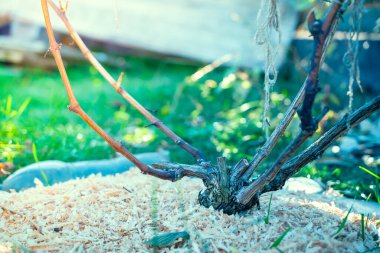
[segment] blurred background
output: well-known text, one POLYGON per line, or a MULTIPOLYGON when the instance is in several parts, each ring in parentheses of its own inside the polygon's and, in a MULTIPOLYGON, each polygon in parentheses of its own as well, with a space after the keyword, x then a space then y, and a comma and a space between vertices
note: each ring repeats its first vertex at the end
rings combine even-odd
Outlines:
MULTIPOLYGON (((106 1, 70 0, 66 9, 68 19, 98 59, 115 79, 124 71, 123 87, 148 109, 184 139, 200 149, 215 161, 216 157, 224 155, 233 163, 244 157, 250 159, 266 139, 262 126, 263 103, 263 67, 265 63, 265 51, 253 41, 256 30, 256 18, 260 5, 260 0, 116 0, 106 1)), ((101 159, 115 157, 115 152, 78 117, 67 110, 68 100, 49 48, 40 5, 40 1, 0 0, 0 182, 16 170, 34 162, 48 160, 76 161, 101 159)), ((58 42, 62 43, 62 53, 74 91, 83 108, 109 133, 122 142, 134 153, 162 150, 169 151, 172 161, 191 163, 192 159, 156 129, 132 107, 123 101, 94 68, 85 60, 61 22, 51 9, 50 13, 58 42)), ((380 202, 378 177, 380 160, 380 121, 377 114, 365 121, 329 149, 321 159, 301 171, 300 175, 311 177, 323 185, 340 191, 346 196, 380 202)), ((306 76, 313 41, 304 23, 311 9, 323 14, 327 4, 318 1, 300 0, 295 1, 280 1, 280 24, 282 39, 276 62, 279 69, 279 78, 271 93, 270 122, 272 130, 278 123, 306 76)), ((322 90, 315 105, 316 114, 326 104, 332 109, 322 122, 314 140, 348 112, 348 87, 349 73, 343 60, 348 44, 347 40, 352 10, 348 10, 338 28, 336 37, 329 50, 320 77, 322 90)), ((380 93, 379 77, 380 61, 380 1, 369 1, 365 3, 359 38, 359 62, 363 92, 354 86, 354 109, 380 93)), ((278 150, 293 137, 299 127, 297 118, 282 139, 278 150)))

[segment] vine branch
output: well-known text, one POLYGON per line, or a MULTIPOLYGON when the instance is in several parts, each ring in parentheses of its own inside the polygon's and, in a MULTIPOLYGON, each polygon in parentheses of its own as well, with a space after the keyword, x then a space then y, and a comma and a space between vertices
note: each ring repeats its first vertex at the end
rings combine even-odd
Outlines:
POLYGON ((274 191, 282 188, 286 181, 290 177, 300 171, 304 166, 313 161, 321 157, 322 155, 331 144, 332 143, 345 134, 351 129, 380 109, 380 96, 378 96, 355 111, 349 115, 347 115, 342 119, 311 145, 299 155, 293 158, 286 163, 275 178, 267 185, 263 189, 261 193, 264 193, 270 191, 274 191))
POLYGON ((312 115, 312 107, 315 97, 319 90, 319 75, 324 49, 328 47, 330 40, 326 40, 331 36, 332 28, 338 19, 339 20, 345 10, 341 8, 344 0, 333 2, 326 15, 322 20, 316 19, 314 11, 309 15, 308 22, 309 30, 314 39, 314 45, 308 75, 296 98, 291 105, 282 121, 272 134, 270 138, 259 151, 255 156, 246 171, 241 180, 247 182, 253 173, 270 153, 286 129, 297 111, 301 122, 301 133, 285 150, 275 162, 272 167, 269 168, 248 186, 244 188, 238 193, 237 198, 240 203, 246 204, 269 182, 274 178, 281 168, 282 164, 310 137, 312 136, 317 129, 317 125, 316 121, 312 115), (302 105, 301 109, 297 109, 302 105))
POLYGON ((49 41, 50 47, 50 51, 54 58, 56 63, 67 93, 69 100, 70 106, 69 104, 68 109, 76 114, 80 117, 95 131, 117 152, 118 152, 127 158, 145 174, 152 175, 162 179, 175 181, 176 175, 174 171, 165 171, 152 168, 148 166, 131 154, 122 144, 118 142, 110 136, 88 115, 85 112, 80 106, 75 96, 73 91, 61 56, 60 49, 61 49, 55 38, 50 19, 47 2, 49 0, 41 0, 41 2, 45 23, 46 29, 49 41))
POLYGON ((66 11, 62 11, 58 6, 56 6, 52 0, 47 0, 48 4, 50 5, 57 15, 65 25, 70 35, 84 56, 95 68, 116 91, 118 93, 130 104, 140 112, 149 122, 160 130, 172 140, 180 147, 184 150, 189 153, 200 163, 209 161, 208 160, 205 155, 196 148, 191 145, 178 136, 161 121, 154 116, 135 99, 121 86, 121 80, 123 73, 122 73, 117 82, 109 73, 100 63, 87 47, 79 35, 74 29, 69 22, 66 16, 66 11))

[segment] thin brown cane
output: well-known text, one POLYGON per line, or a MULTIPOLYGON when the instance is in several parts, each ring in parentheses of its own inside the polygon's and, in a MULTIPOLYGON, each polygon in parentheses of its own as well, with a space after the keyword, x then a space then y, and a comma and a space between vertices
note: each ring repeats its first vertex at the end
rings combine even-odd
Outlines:
POLYGON ((153 115, 125 90, 121 85, 123 73, 121 73, 117 81, 116 81, 94 56, 85 44, 77 32, 73 28, 69 22, 66 16, 66 11, 62 11, 61 8, 57 7, 52 0, 46 0, 52 8, 65 25, 70 35, 84 56, 97 70, 116 91, 129 103, 141 113, 144 117, 148 119, 150 123, 159 129, 171 139, 180 147, 189 153, 200 163, 208 161, 205 155, 196 148, 191 145, 185 141, 177 135, 162 122, 153 115))

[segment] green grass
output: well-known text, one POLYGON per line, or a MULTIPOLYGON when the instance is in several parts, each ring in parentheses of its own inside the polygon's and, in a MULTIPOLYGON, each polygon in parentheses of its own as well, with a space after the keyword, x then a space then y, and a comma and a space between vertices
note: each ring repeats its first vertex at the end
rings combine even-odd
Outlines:
POLYGON ((270 216, 270 211, 272 200, 273 193, 272 195, 271 193, 269 203, 268 205, 267 214, 265 218, 264 219, 265 224, 269 224, 270 216))
POLYGON ((308 165, 297 174, 300 176, 307 176, 325 183, 330 187, 338 191, 347 197, 367 201, 372 201, 380 203, 380 185, 379 180, 370 173, 367 172, 369 171, 373 173, 378 174, 379 169, 378 164, 365 170, 361 169, 365 167, 360 166, 360 167, 353 165, 349 168, 345 168, 335 167, 328 168, 327 166, 320 166, 308 165))
MULTIPOLYGON (((365 221, 365 215, 363 214, 361 214, 361 230, 360 235, 363 241, 365 241, 365 232, 366 228, 365 221)), ((367 219, 368 221, 368 216, 367 219)))
POLYGON ((275 248, 279 250, 278 247, 282 241, 286 236, 292 229, 291 227, 290 227, 286 229, 275 241, 270 247, 271 249, 275 248))
POLYGON ((377 174, 362 166, 360 166, 358 167, 372 176, 377 180, 380 180, 380 175, 377 174))
POLYGON ((349 214, 351 213, 353 206, 351 206, 349 210, 339 226, 337 231, 336 232, 333 237, 336 239, 340 233, 344 228, 347 222, 349 214))
MULTIPOLYGON (((215 160, 217 156, 224 155, 236 161, 245 156, 251 157, 258 146, 264 141, 260 121, 262 111, 260 99, 261 88, 257 75, 250 79, 244 73, 232 68, 226 68, 215 71, 197 83, 188 82, 186 78, 197 70, 199 66, 172 64, 167 62, 142 59, 129 59, 129 69, 111 69, 112 76, 117 76, 122 70, 126 74, 123 83, 124 88, 184 139, 197 146, 215 160)), ((2 96, 0 100, 0 107, 10 111, 7 97, 12 99, 11 110, 25 110, 21 115, 12 119, 7 119, 4 113, 0 114, 0 120, 3 125, 10 125, 14 127, 1 130, 1 145, 21 145, 21 150, 6 158, 4 150, 2 150, 0 159, 12 160, 18 168, 34 162, 33 145, 38 146, 38 157, 40 161, 52 159, 71 161, 108 158, 114 155, 113 150, 78 117, 66 109, 68 102, 63 85, 56 70, 49 71, 25 69, 15 69, 0 65, 0 89, 2 96), (22 105, 26 101, 30 102, 26 108, 22 105)), ((68 71, 74 91, 84 110, 109 133, 122 142, 133 152, 153 151, 162 148, 168 149, 174 159, 184 162, 192 162, 191 158, 153 127, 145 127, 150 123, 133 108, 122 100, 91 66, 68 66, 68 71)), ((274 106, 281 105, 282 94, 275 94, 274 106)))
MULTIPOLYGON (((60 78, 56 71, 49 72, 37 70, 11 70, 16 74, 0 76, 0 93, 12 98, 12 109, 16 111, 27 98, 31 102, 22 116, 8 121, 6 113, 0 115, 0 121, 6 125, 12 124, 13 127, 2 128, 1 137, 2 144, 9 144, 22 143, 23 151, 12 157, 16 165, 21 166, 34 162, 32 144, 36 145, 39 149, 39 160, 56 159, 70 161, 107 158, 115 154, 101 138, 96 135, 81 119, 67 110, 68 101, 60 78)), ((139 152, 158 149, 160 134, 152 128, 144 128, 149 123, 144 119, 132 108, 124 103, 112 88, 108 86, 92 67, 82 66, 72 66, 68 71, 74 90, 83 108, 108 132, 126 144, 132 151, 139 152)), ((144 61, 136 61, 131 69, 125 70, 126 74, 124 85, 126 89, 149 108, 153 110, 158 110, 162 116, 168 116, 170 112, 168 105, 175 89, 175 84, 181 83, 186 75, 190 74, 192 70, 178 66, 174 68, 168 68, 158 65, 150 68, 144 61), (167 73, 170 78, 160 77, 162 73, 167 73), (156 73, 156 68, 162 68, 163 72, 156 73)), ((9 104, 3 96, 0 100, 0 107, 8 110, 9 104)), ((6 73, 9 68, 1 65, 2 73, 6 73)), ((112 74, 117 75, 119 69, 112 74)))
MULTIPOLYGON (((380 203, 380 178, 379 174, 376 173, 362 166, 359 166, 359 168, 368 174, 372 176, 372 180, 374 180, 374 183, 369 187, 372 191, 373 189, 373 194, 371 193, 368 197, 367 199, 369 199, 373 196, 374 197, 376 202, 379 203, 380 203)), ((378 168, 375 169, 378 171, 378 168)))

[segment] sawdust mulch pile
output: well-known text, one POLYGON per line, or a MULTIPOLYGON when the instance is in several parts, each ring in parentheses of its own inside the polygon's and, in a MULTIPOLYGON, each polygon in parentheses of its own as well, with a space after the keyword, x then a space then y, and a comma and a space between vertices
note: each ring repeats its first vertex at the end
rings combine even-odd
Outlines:
POLYGON ((95 176, 80 180, 74 180, 49 187, 40 186, 18 193, 0 192, 0 252, 10 252, 14 248, 42 252, 148 252, 153 250, 145 243, 158 233, 186 231, 190 234, 190 239, 159 249, 163 252, 235 252, 279 252, 269 247, 289 228, 291 229, 277 247, 285 252, 362 252, 379 247, 379 218, 372 215, 371 219, 364 218, 365 239, 363 242, 361 232, 363 227, 361 215, 352 210, 343 229, 335 238, 335 235, 350 207, 339 202, 339 198, 333 203, 322 196, 288 192, 284 190, 273 193, 268 225, 264 222, 267 212, 270 194, 263 195, 261 199, 261 210, 253 210, 243 215, 229 216, 211 209, 207 209, 197 204, 197 194, 202 188, 202 182, 194 179, 185 179, 176 183, 167 182, 143 175, 135 169, 120 175, 103 177, 95 176))

